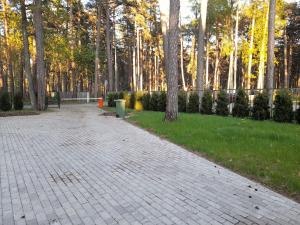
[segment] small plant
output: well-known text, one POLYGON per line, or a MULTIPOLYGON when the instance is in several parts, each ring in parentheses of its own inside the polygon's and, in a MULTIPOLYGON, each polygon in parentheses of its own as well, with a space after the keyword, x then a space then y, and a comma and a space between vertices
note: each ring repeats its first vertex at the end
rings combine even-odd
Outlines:
POLYGON ((150 103, 151 97, 150 93, 147 93, 143 95, 142 100, 143 109, 146 110, 151 110, 150 103))
POLYGON ((130 94, 129 96, 128 92, 124 92, 124 98, 123 98, 125 101, 125 106, 126 108, 130 108, 130 94))
POLYGON ((249 100, 248 96, 244 90, 243 89, 239 89, 237 92, 236 99, 232 112, 232 115, 235 117, 248 117, 249 115, 249 100))
POLYGON ((273 117, 274 121, 281 122, 291 122, 293 119, 293 105, 291 95, 286 91, 279 91, 275 97, 274 104, 274 113, 273 117))
POLYGON ((8 92, 4 91, 0 94, 0 109, 4 111, 7 111, 11 110, 12 107, 11 102, 10 96, 8 92))
POLYGON ((212 114, 212 106, 213 102, 211 92, 210 90, 205 90, 203 95, 201 103, 201 107, 200 112, 204 114, 212 114))
POLYGON ((216 110, 216 114, 219 115, 223 116, 227 116, 229 115, 229 111, 228 107, 229 101, 228 96, 226 92, 222 90, 218 95, 216 102, 217 103, 216 110))
POLYGON ((119 92, 118 95, 118 99, 124 99, 124 92, 119 92))
POLYGON ((19 92, 15 94, 14 97, 13 103, 14 105, 14 109, 17 110, 22 110, 24 105, 23 104, 23 97, 21 92, 19 92))
POLYGON ((159 96, 158 103, 158 111, 165 112, 166 110, 166 101, 167 97, 166 96, 166 92, 161 92, 159 96))
POLYGON ((186 112, 187 106, 187 97, 186 92, 182 91, 180 91, 178 95, 178 111, 181 112, 186 112))
POLYGON ((154 111, 158 111, 159 109, 158 102, 159 104, 159 97, 160 97, 158 93, 157 92, 153 92, 151 96, 150 103, 150 109, 154 111))
POLYGON ((135 96, 137 97, 135 97, 136 99, 135 103, 134 108, 136 111, 142 111, 143 109, 142 100, 143 94, 143 92, 139 91, 138 93, 137 91, 135 96))
POLYGON ((107 95, 108 106, 111 107, 116 107, 116 104, 115 99, 116 101, 119 97, 119 94, 118 93, 114 93, 112 92, 107 95))
POLYGON ((259 93, 254 97, 252 113, 252 118, 256 120, 265 120, 270 118, 270 115, 268 103, 268 95, 265 93, 259 93))
POLYGON ((193 93, 191 93, 189 97, 189 101, 187 107, 187 112, 191 113, 195 113, 199 112, 199 97, 197 93, 195 92, 193 93))
POLYGON ((131 110, 132 109, 134 109, 135 108, 136 96, 135 92, 132 92, 130 96, 130 100, 129 101, 131 110))

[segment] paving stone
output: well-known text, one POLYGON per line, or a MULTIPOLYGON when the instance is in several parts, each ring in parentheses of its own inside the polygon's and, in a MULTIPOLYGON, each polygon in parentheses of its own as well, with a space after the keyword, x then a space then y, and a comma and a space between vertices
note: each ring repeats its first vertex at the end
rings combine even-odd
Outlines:
POLYGON ((54 109, 38 116, 0 118, 0 225, 90 225, 125 224, 135 225, 190 224, 216 225, 225 224, 269 224, 300 225, 300 205, 293 201, 241 176, 187 151, 180 147, 153 135, 122 120, 111 117, 100 116, 95 104, 67 105, 58 110, 54 109))

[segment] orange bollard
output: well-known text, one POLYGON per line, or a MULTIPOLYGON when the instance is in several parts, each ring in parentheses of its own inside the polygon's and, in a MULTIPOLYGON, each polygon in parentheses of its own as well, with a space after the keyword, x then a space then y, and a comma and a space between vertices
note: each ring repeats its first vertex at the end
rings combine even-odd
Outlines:
POLYGON ((99 98, 98 101, 98 108, 101 109, 103 108, 103 98, 99 98))

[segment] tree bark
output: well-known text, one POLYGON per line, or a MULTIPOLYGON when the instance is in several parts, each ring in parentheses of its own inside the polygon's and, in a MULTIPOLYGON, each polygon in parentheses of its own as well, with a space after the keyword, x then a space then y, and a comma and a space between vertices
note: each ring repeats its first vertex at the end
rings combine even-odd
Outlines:
POLYGON ((274 76, 274 61, 275 55, 274 55, 275 35, 275 22, 276 10, 275 12, 276 4, 276 0, 270 0, 269 12, 268 25, 268 38, 267 67, 267 85, 269 101, 269 106, 272 110, 273 98, 273 94, 274 76))
POLYGON ((264 89, 264 83, 265 65, 265 50, 266 44, 265 44, 268 33, 268 22, 269 10, 267 10, 265 22, 263 33, 263 37, 262 39, 260 51, 259 66, 259 72, 257 85, 257 89, 264 89))
POLYGON ((100 61, 99 57, 100 47, 100 33, 101 19, 100 14, 101 10, 100 5, 97 1, 97 13, 96 30, 96 42, 95 59, 95 75, 94 80, 95 78, 94 85, 94 97, 97 98, 98 96, 99 85, 98 82, 100 75, 100 61))
POLYGON ((214 88, 212 89, 217 90, 219 89, 219 64, 220 50, 219 45, 218 34, 216 38, 217 39, 216 42, 216 50, 215 54, 216 54, 214 73, 214 88))
POLYGON ((34 13, 33 15, 35 32, 36 46, 36 55, 37 75, 38 97, 37 106, 38 110, 45 110, 45 70, 44 53, 43 32, 43 26, 42 21, 43 23, 42 14, 42 1, 40 0, 35 0, 34 3, 34 13))
POLYGON ((184 58, 183 43, 183 39, 182 35, 180 35, 180 39, 181 55, 181 75, 183 90, 185 91, 187 90, 185 81, 184 66, 184 58))
POLYGON ((251 31, 251 35, 249 51, 249 59, 248 64, 247 79, 247 83, 246 85, 247 89, 250 89, 251 87, 252 68, 252 61, 253 49, 254 39, 255 23, 255 17, 253 14, 252 20, 251 31))
POLYGON ((113 80, 113 71, 112 58, 111 41, 111 34, 110 29, 111 31, 110 15, 110 11, 108 3, 105 4, 106 23, 105 30, 106 34, 105 38, 106 44, 106 51, 107 61, 108 71, 108 75, 109 91, 113 91, 113 85, 114 87, 113 80))
MULTIPOLYGON (((169 40, 168 36, 169 22, 169 14, 170 2, 167 0, 159 0, 160 8, 160 14, 161 24, 163 37, 163 41, 164 59, 164 63, 165 67, 164 68, 166 77, 168 77, 168 67, 169 61, 168 63, 169 58, 168 53, 169 40)), ((161 82, 163 83, 163 81, 161 82)), ((163 84, 161 85, 163 86, 163 84)))
POLYGON ((167 106, 166 110, 165 119, 169 121, 177 120, 178 110, 178 56, 179 30, 179 22, 180 4, 180 0, 170 0, 170 7, 169 30, 169 43, 168 48, 169 52, 168 65, 167 88, 167 106))
MULTIPOLYGON (((228 80, 227 83, 227 89, 230 90, 234 88, 233 81, 233 73, 234 67, 233 69, 234 63, 234 49, 233 47, 230 53, 229 60, 228 80)), ((231 27, 231 33, 230 35, 232 41, 233 39, 233 27, 231 27)))
POLYGON ((9 85, 10 93, 11 91, 11 96, 14 96, 14 81, 12 65, 11 54, 11 50, 9 40, 9 34, 8 15, 8 9, 9 11, 8 5, 8 1, 6 0, 2 0, 3 14, 4 35, 4 39, 6 54, 6 76, 4 80, 5 81, 5 85, 7 88, 8 77, 10 80, 9 85))
POLYGON ((35 86, 31 69, 30 60, 29 44, 28 40, 27 23, 27 17, 26 13, 25 0, 21 0, 20 3, 21 3, 22 27, 23 50, 24 58, 24 68, 25 76, 27 77, 29 85, 29 94, 32 108, 35 109, 37 109, 37 101, 34 86, 35 86))
POLYGON ((73 2, 72 0, 68 0, 70 9, 69 13, 70 23, 70 40, 71 58, 71 63, 70 67, 71 77, 71 84, 73 95, 73 97, 76 97, 77 93, 76 76, 74 56, 75 41, 74 28, 74 9, 73 2))
POLYGON ((238 38, 239 22, 239 3, 238 1, 238 5, 236 13, 236 23, 235 30, 234 47, 234 58, 233 79, 233 89, 236 90, 237 86, 237 68, 238 52, 238 38))
POLYGON ((207 3, 207 1, 209 0, 202 0, 201 3, 201 10, 199 18, 199 29, 198 44, 198 48, 197 67, 197 86, 199 98, 199 110, 200 110, 203 93, 203 89, 204 87, 203 83, 204 73, 204 58, 205 60, 204 48, 206 25, 207 3))

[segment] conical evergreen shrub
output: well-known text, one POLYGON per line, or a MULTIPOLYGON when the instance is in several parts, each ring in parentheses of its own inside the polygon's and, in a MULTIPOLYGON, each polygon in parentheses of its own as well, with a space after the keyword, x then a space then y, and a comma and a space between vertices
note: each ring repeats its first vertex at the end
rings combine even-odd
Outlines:
POLYGON ((212 103, 213 105, 212 95, 210 90, 205 90, 203 94, 203 95, 201 103, 201 108, 200 110, 202 114, 212 114, 212 103))
POLYGON ((239 89, 237 92, 236 96, 236 100, 232 111, 232 116, 237 117, 248 117, 249 115, 249 99, 247 94, 243 89, 239 89))
POLYGON ((229 111, 228 107, 229 101, 228 96, 226 92, 222 90, 218 95, 216 102, 217 103, 216 110, 216 114, 219 115, 223 116, 227 116, 229 115, 229 111))

